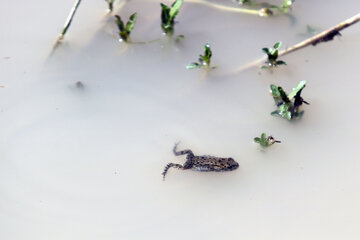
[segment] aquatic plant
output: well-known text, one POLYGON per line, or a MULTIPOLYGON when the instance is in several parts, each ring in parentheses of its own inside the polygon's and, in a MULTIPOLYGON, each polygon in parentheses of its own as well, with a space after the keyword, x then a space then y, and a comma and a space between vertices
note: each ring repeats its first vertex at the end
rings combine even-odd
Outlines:
POLYGON ((280 65, 287 65, 286 62, 285 62, 281 60, 277 60, 278 56, 278 51, 282 44, 282 42, 278 42, 274 44, 273 48, 262 48, 262 50, 266 55, 267 53, 267 61, 265 61, 265 64, 267 65, 263 65, 262 68, 271 68, 276 67, 280 65))
POLYGON ((131 32, 133 29, 135 25, 136 21, 137 13, 133 13, 129 18, 128 23, 127 21, 126 26, 119 15, 115 15, 115 22, 119 30, 118 34, 119 34, 120 39, 128 43, 131 32))
POLYGON ((259 143, 262 147, 267 147, 273 145, 275 143, 281 143, 281 141, 275 140, 273 136, 267 136, 266 133, 262 133, 260 137, 259 139, 259 137, 255 137, 254 140, 255 143, 259 143))
POLYGON ((209 43, 206 43, 204 46, 204 55, 199 54, 198 62, 194 62, 186 66, 187 69, 193 69, 204 68, 209 69, 209 68, 213 69, 217 67, 215 66, 211 67, 211 61, 212 53, 211 48, 209 43))
POLYGON ((161 26, 163 30, 166 35, 172 35, 174 31, 175 19, 179 12, 182 4, 183 2, 183 0, 177 0, 169 7, 162 3, 160 4, 162 9, 161 10, 161 26))
POLYGON ((303 115, 304 111, 300 111, 299 109, 300 107, 303 103, 308 104, 301 96, 302 91, 306 85, 306 81, 301 81, 292 91, 291 93, 287 95, 283 89, 282 87, 272 84, 270 87, 270 91, 272 95, 276 105, 278 108, 277 110, 272 112, 271 114, 274 115, 278 115, 285 118, 289 120, 293 120, 294 119, 299 118, 303 115))

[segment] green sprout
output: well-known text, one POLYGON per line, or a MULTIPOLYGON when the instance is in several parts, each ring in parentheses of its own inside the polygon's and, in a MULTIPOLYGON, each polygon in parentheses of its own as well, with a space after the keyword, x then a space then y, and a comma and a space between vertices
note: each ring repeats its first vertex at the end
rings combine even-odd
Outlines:
POLYGON ((292 8, 292 6, 295 1, 296 0, 284 0, 281 6, 273 5, 265 2, 260 4, 259 5, 263 7, 269 11, 273 13, 274 12, 286 14, 290 12, 292 8))
POLYGON ((274 44, 273 48, 262 48, 262 50, 266 55, 267 53, 267 61, 264 63, 267 64, 261 67, 263 68, 267 68, 276 67, 279 65, 287 65, 286 62, 285 62, 281 60, 277 60, 278 56, 278 51, 282 44, 282 42, 278 42, 274 44))
POLYGON ((113 4, 115 0, 105 0, 108 4, 108 8, 111 13, 113 10, 113 4))
POLYGON ((262 147, 267 147, 273 145, 275 143, 281 143, 281 141, 275 140, 273 136, 269 135, 271 136, 266 136, 266 133, 262 133, 260 139, 259 137, 255 137, 254 140, 255 143, 259 143, 262 147))
POLYGON ((162 8, 161 15, 161 26, 165 34, 170 36, 173 34, 174 30, 175 18, 179 12, 181 6, 183 2, 183 0, 177 0, 169 7, 162 3, 160 4, 162 8))
POLYGON ((279 11, 280 11, 285 14, 289 13, 291 10, 291 8, 293 4, 296 1, 294 0, 284 0, 282 5, 279 9, 279 11))
POLYGON ((278 115, 285 118, 289 120, 293 120, 294 119, 299 118, 303 115, 304 111, 299 111, 300 106, 304 103, 309 104, 308 102, 304 101, 302 97, 301 98, 301 93, 304 88, 306 85, 306 81, 301 81, 293 90, 290 94, 286 94, 282 87, 278 86, 272 84, 270 87, 270 91, 274 99, 275 103, 278 108, 278 110, 272 112, 271 115, 278 115))
POLYGON ((214 67, 209 66, 211 65, 212 50, 211 52, 210 44, 208 43, 207 42, 204 46, 204 55, 200 55, 198 59, 198 62, 194 62, 186 66, 187 69, 193 69, 204 68, 209 69, 209 68, 213 69, 217 67, 214 66, 214 67))
POLYGON ((126 24, 126 26, 119 15, 115 15, 116 20, 115 21, 119 30, 119 35, 120 39, 126 42, 129 42, 129 39, 131 32, 133 29, 136 22, 136 18, 137 14, 135 13, 134 13, 129 17, 129 21, 126 24))

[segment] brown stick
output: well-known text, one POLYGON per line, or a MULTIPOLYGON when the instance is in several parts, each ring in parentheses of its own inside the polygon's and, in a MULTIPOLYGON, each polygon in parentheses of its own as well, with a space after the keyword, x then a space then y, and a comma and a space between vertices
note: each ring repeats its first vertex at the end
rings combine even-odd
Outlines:
MULTIPOLYGON (((279 52, 278 57, 282 56, 311 45, 316 46, 318 43, 330 41, 337 35, 341 35, 339 32, 344 29, 360 21, 360 13, 359 13, 354 16, 340 23, 339 24, 324 31, 293 46, 279 52)), ((265 62, 267 58, 264 56, 262 58, 242 66, 235 70, 235 73, 237 73, 257 66, 265 62)))

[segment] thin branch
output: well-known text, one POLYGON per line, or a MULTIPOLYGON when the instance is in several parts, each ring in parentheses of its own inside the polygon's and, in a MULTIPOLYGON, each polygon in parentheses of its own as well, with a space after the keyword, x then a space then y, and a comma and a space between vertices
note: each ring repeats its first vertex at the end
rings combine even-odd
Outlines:
MULTIPOLYGON (((326 30, 295 45, 279 52, 278 57, 282 56, 311 45, 315 46, 316 45, 322 42, 332 41, 334 37, 338 35, 341 36, 340 31, 360 21, 360 13, 359 13, 354 16, 342 22, 337 25, 326 30)), ((248 64, 242 66, 235 70, 236 73, 246 70, 250 68, 255 67, 265 62, 266 58, 266 56, 265 56, 261 58, 248 64)))
POLYGON ((185 0, 185 4, 186 2, 193 3, 202 4, 221 10, 231 12, 242 13, 255 15, 262 16, 268 16, 267 12, 263 9, 257 10, 248 9, 244 8, 236 7, 230 7, 219 4, 214 3, 203 0, 185 0))
POLYGON ((76 0, 74 5, 69 14, 62 31, 59 36, 57 41, 59 41, 64 38, 65 35, 67 31, 70 26, 76 12, 81 2, 81 0, 76 0))
MULTIPOLYGON (((62 31, 58 37, 52 48, 52 49, 48 57, 51 57, 57 48, 60 44, 65 35, 69 28, 76 12, 81 2, 81 0, 76 0, 70 12, 63 28, 62 31)), ((122 0, 118 7, 121 8, 122 8, 126 1, 127 0, 122 0)))

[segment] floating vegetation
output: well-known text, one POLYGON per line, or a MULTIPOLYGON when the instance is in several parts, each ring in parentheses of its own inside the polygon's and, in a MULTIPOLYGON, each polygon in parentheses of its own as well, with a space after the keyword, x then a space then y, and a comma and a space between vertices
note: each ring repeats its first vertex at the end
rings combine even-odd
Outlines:
POLYGON ((245 5, 251 7, 261 7, 263 8, 259 10, 265 15, 262 16, 270 16, 276 14, 287 14, 291 11, 293 3, 296 1, 294 0, 284 0, 282 4, 280 6, 268 3, 267 2, 257 3, 255 1, 249 0, 236 0, 237 3, 243 5, 245 5))
POLYGON ((294 119, 299 118, 303 115, 304 111, 299 110, 300 106, 304 103, 309 104, 308 102, 304 101, 302 97, 301 98, 301 93, 304 88, 306 85, 306 81, 301 81, 293 90, 290 94, 286 94, 282 87, 278 86, 272 84, 270 87, 270 91, 274 99, 275 103, 278 108, 278 110, 272 112, 271 114, 274 115, 278 115, 285 118, 289 120, 293 120, 294 119))
POLYGON ((287 65, 286 62, 285 62, 281 60, 277 60, 278 56, 278 51, 282 44, 282 42, 278 42, 274 44, 273 48, 262 48, 262 50, 266 55, 267 53, 267 60, 265 61, 265 65, 262 66, 263 69, 273 68, 278 66, 281 65, 287 65))
POLYGON ((268 147, 274 144, 275 143, 281 143, 281 141, 275 140, 275 138, 274 137, 270 135, 271 136, 267 136, 266 133, 262 133, 260 138, 258 137, 256 137, 254 138, 254 142, 259 144, 263 147, 268 147))
POLYGON ((118 35, 119 33, 120 40, 122 40, 126 42, 129 42, 130 39, 129 39, 131 32, 133 29, 135 25, 136 21, 137 13, 133 13, 129 18, 128 23, 127 21, 126 26, 119 15, 115 15, 115 23, 116 23, 119 30, 118 35))
POLYGON ((183 2, 183 0, 177 0, 169 7, 162 3, 160 4, 162 8, 161 13, 161 26, 165 34, 170 36, 173 35, 175 22, 175 19, 179 12, 182 4, 183 2))
POLYGON ((310 25, 306 25, 306 32, 304 33, 300 33, 299 36, 308 37, 314 36, 315 35, 319 33, 320 31, 320 30, 310 25))
POLYGON ((215 66, 211 67, 211 61, 212 53, 211 48, 209 43, 206 43, 204 46, 204 55, 199 55, 198 62, 194 62, 186 66, 187 69, 199 69, 197 68, 213 69, 217 67, 215 66))

